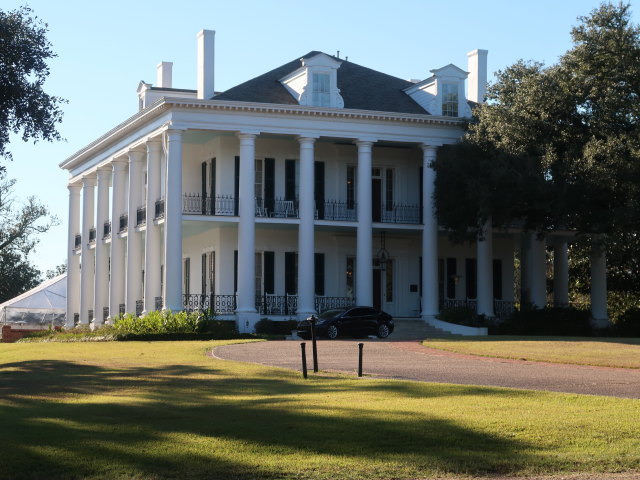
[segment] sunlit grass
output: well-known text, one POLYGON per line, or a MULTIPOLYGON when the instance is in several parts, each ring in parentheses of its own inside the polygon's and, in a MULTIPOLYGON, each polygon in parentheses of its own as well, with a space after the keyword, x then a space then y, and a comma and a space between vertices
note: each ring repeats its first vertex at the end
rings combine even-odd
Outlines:
POLYGON ((0 478, 125 478, 146 479, 169 478, 320 478, 422 478, 440 475, 533 474, 539 473, 624 471, 640 469, 640 401, 634 400, 481 387, 420 383, 326 375, 304 379, 296 372, 257 365, 223 361, 205 356, 206 349, 228 342, 117 342, 86 344, 0 344, 0 452, 10 452, 10 461, 0 461, 0 478))
POLYGON ((423 342, 424 346, 460 353, 500 358, 582 365, 586 365, 640 369, 640 339, 636 338, 581 338, 559 337, 511 337, 493 336, 491 337, 469 337, 457 339, 431 339, 423 342))

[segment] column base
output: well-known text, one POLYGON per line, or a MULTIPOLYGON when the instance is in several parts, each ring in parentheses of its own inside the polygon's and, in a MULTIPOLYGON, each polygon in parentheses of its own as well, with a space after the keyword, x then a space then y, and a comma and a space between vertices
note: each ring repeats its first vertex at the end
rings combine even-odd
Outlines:
POLYGON ((592 328, 597 330, 599 329, 603 329, 607 328, 612 325, 608 318, 594 318, 592 317, 590 321, 591 325, 592 328))
POLYGON ((300 321, 305 320, 311 316, 312 315, 317 315, 317 312, 314 310, 304 311, 300 311, 300 310, 296 312, 296 318, 300 321))
POLYGON ((421 313, 420 316, 421 320, 422 320, 426 323, 430 323, 430 321, 438 319, 437 318, 437 314, 431 314, 421 313))
POLYGON ((255 333, 255 324, 260 320, 260 315, 255 311, 237 311, 237 309, 235 313, 236 319, 236 325, 239 333, 255 333))

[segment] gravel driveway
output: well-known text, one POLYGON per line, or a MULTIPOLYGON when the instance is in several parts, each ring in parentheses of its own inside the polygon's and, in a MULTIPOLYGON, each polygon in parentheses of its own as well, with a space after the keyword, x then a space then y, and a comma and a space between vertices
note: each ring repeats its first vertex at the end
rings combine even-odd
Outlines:
MULTIPOLYGON (((601 395, 631 398, 640 398, 640 370, 616 368, 567 365, 480 357, 447 352, 422 346, 417 342, 384 342, 373 340, 341 340, 335 341, 319 340, 318 345, 318 361, 320 370, 353 373, 357 372, 358 342, 364 342, 363 370, 365 375, 418 381, 506 387, 571 393, 601 395)), ((213 355, 220 359, 241 361, 301 370, 300 341, 271 341, 221 346, 214 349, 213 355)), ((311 371, 311 342, 307 341, 307 361, 311 371)))

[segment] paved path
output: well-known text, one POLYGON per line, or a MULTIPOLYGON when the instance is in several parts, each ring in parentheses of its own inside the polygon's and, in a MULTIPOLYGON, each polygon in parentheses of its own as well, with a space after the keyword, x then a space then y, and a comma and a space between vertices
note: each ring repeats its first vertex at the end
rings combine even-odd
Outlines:
MULTIPOLYGON (((578 366, 480 357, 453 353, 425 347, 416 342, 385 342, 373 340, 364 340, 364 374, 388 378, 472 385, 481 385, 634 398, 640 398, 640 370, 602 367, 578 366)), ((300 342, 290 341, 271 341, 223 346, 214 349, 213 354, 218 358, 256 363, 300 370, 300 342)), ((320 370, 355 373, 357 369, 358 340, 330 341, 318 341, 318 361, 320 370)), ((312 366, 311 355, 311 342, 307 342, 307 355, 308 365, 312 366)))

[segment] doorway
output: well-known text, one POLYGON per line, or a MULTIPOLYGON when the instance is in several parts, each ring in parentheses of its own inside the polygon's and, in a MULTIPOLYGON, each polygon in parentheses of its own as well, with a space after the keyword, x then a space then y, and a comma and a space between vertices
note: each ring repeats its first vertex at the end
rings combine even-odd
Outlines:
POLYGON ((378 259, 373 259, 373 303, 373 307, 379 310, 383 310, 393 315, 394 289, 394 270, 395 262, 390 259, 386 261, 385 267, 383 270, 378 259))

